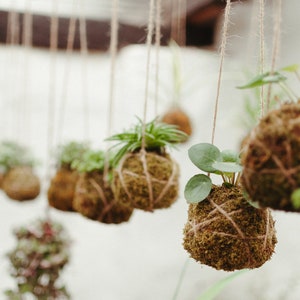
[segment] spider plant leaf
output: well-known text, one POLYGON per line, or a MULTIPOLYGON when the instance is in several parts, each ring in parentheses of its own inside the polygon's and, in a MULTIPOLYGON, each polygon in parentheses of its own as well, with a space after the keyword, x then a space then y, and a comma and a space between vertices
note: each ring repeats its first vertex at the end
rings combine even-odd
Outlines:
POLYGON ((255 78, 251 80, 247 83, 244 85, 236 87, 240 89, 246 89, 261 86, 272 83, 278 83, 286 80, 287 79, 285 76, 278 72, 272 72, 274 73, 268 72, 265 73, 257 76, 255 78))
POLYGON ((188 203, 198 203, 206 199, 210 192, 212 187, 212 183, 211 179, 207 176, 203 174, 199 174, 194 176, 187 182, 187 183, 185 187, 184 194, 185 197, 188 203))
POLYGON ((213 173, 217 170, 213 167, 213 163, 217 161, 221 161, 221 154, 219 149, 215 146, 211 144, 207 143, 201 143, 194 145, 188 150, 188 154, 191 161, 201 170, 207 172, 213 173))
POLYGON ((298 71, 299 69, 299 64, 294 64, 281 68, 282 71, 290 72, 293 73, 298 71))

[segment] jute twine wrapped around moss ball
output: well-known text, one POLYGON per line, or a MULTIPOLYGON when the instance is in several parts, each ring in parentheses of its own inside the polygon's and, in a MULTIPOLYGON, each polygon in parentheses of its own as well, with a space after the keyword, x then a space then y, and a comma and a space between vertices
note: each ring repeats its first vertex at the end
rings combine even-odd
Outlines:
POLYGON ((132 215, 133 209, 125 206, 117 201, 109 184, 104 181, 103 173, 98 171, 80 173, 76 186, 73 204, 74 209, 86 217, 103 223, 110 224, 112 223, 117 224, 128 221, 132 215))
POLYGON ((10 199, 21 201, 33 200, 39 195, 40 191, 40 183, 39 179, 33 172, 32 168, 29 166, 19 166, 12 168, 5 174, 2 185, 2 188, 6 194, 10 199))
POLYGON ((247 268, 258 268, 271 258, 277 240, 275 235, 274 222, 268 209, 257 209, 253 207, 245 200, 239 187, 234 186, 229 188, 224 186, 213 186, 211 192, 207 198, 198 204, 190 204, 188 214, 188 221, 185 225, 183 247, 190 253, 191 257, 203 264, 210 266, 218 270, 232 271, 247 268))
POLYGON ((300 187, 300 102, 296 103, 285 103, 278 109, 270 111, 253 130, 250 135, 244 152, 242 155, 242 164, 244 168, 241 179, 242 184, 252 201, 256 202, 262 207, 269 207, 275 209, 287 211, 300 211, 300 207, 296 208, 292 203, 291 198, 294 191, 300 187))
POLYGON ((123 157, 115 171, 114 178, 114 191, 117 198, 121 202, 130 207, 150 211, 154 209, 168 208, 176 201, 178 194, 179 169, 177 163, 167 154, 158 154, 155 152, 147 152, 141 149, 139 152, 129 153, 123 157))
POLYGON ((161 121, 168 124, 175 125, 179 128, 178 129, 187 134, 186 139, 182 141, 185 142, 192 133, 192 127, 190 119, 188 115, 180 108, 176 106, 169 110, 162 116, 161 121))
POLYGON ((71 169, 67 167, 62 167, 57 170, 50 183, 47 194, 48 198, 48 202, 50 206, 63 211, 74 211, 73 205, 73 201, 75 189, 76 184, 79 176, 77 171, 71 169))

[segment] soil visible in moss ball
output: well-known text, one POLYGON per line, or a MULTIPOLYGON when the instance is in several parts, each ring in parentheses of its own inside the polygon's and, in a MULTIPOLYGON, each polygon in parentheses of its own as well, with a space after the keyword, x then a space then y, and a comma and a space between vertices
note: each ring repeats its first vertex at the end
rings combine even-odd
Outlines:
POLYGON ((192 127, 191 122, 189 117, 182 109, 178 107, 174 107, 165 113, 162 117, 161 121, 165 123, 178 126, 178 129, 184 132, 189 136, 192 134, 192 127))
POLYGON ((179 169, 177 163, 172 160, 169 155, 163 155, 152 152, 141 152, 132 153, 125 155, 115 171, 114 178, 114 191, 118 200, 127 206, 148 211, 152 211, 155 209, 168 208, 178 199, 178 191, 179 169))
POLYGON ((2 184, 2 188, 8 197, 14 200, 23 201, 36 199, 35 198, 39 195, 40 191, 40 183, 39 179, 33 172, 32 168, 27 166, 21 166, 10 169, 5 175, 2 184))
POLYGON ((205 200, 197 204, 190 204, 188 214, 188 221, 185 226, 183 246, 190 254, 192 258, 201 263, 212 267, 218 270, 232 271, 247 268, 251 269, 259 267, 271 258, 277 241, 274 227, 274 223, 269 209, 257 209, 253 207, 244 199, 240 187, 213 186, 211 193, 205 200))
POLYGON ((268 207, 279 210, 290 211, 300 211, 300 209, 295 209, 292 204, 291 199, 291 195, 300 185, 300 104, 299 103, 288 103, 284 104, 278 109, 269 112, 252 131, 248 141, 247 146, 242 156, 243 173, 242 174, 242 185, 251 199, 262 207, 268 207))
POLYGON ((116 200, 113 193, 111 188, 108 184, 104 182, 103 174, 97 171, 92 171, 94 172, 80 174, 79 179, 76 185, 75 193, 74 197, 73 204, 74 209, 89 219, 96 220, 103 223, 110 224, 117 224, 129 221, 130 218, 133 212, 133 208, 125 206, 117 201, 116 200))
POLYGON ((47 192, 48 200, 49 205, 59 210, 66 211, 74 211, 73 206, 73 201, 76 183, 79 176, 77 171, 74 171, 67 167, 63 167, 59 169, 51 180, 50 185, 47 192))

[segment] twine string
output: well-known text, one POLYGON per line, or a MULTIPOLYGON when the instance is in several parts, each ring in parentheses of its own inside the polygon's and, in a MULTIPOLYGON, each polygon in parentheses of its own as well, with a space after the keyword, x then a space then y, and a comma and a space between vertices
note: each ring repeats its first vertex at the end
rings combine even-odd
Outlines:
POLYGON ((215 103, 213 119, 213 124, 211 141, 212 145, 214 143, 216 127, 218 110, 219 102, 220 92, 222 77, 224 60, 228 36, 228 30, 230 19, 229 19, 231 8, 231 0, 227 0, 224 15, 224 19, 222 37, 221 41, 220 56, 219 73, 218 71, 217 89, 215 103))
MULTIPOLYGON (((265 8, 265 0, 260 0, 259 15, 259 27, 260 47, 260 74, 264 74, 264 68, 265 60, 264 62, 265 56, 265 37, 264 30, 265 8)), ((262 85, 260 89, 260 93, 261 113, 261 117, 263 117, 265 108, 264 107, 264 86, 262 85)))

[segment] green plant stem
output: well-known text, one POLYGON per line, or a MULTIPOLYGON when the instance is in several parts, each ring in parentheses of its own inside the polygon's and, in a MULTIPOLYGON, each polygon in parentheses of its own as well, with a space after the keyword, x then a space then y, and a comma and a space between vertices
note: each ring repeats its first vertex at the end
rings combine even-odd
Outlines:
POLYGON ((179 291, 181 287, 183 280, 184 277, 188 266, 189 258, 187 258, 181 270, 178 282, 176 286, 176 288, 172 298, 172 300, 176 300, 178 299, 179 291))
POLYGON ((300 98, 296 95, 297 94, 293 92, 290 87, 288 87, 285 83, 281 82, 278 83, 282 89, 287 95, 291 100, 296 100, 296 101, 300 98))

